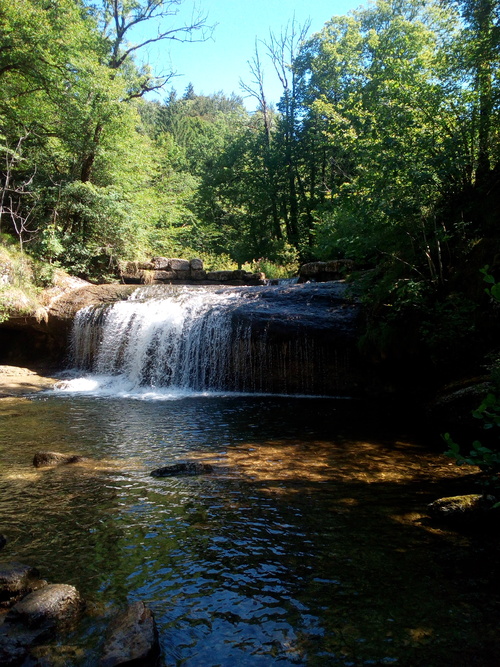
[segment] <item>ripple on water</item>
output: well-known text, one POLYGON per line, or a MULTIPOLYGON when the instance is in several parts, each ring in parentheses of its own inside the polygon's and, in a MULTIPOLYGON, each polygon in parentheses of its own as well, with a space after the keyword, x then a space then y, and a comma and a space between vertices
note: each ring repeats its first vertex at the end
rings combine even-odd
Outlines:
POLYGON ((488 552, 473 538, 430 527, 425 522, 425 505, 440 491, 450 490, 461 473, 444 459, 375 420, 374 416, 346 401, 254 398, 193 398, 167 403, 47 396, 0 407, 0 427, 2 531, 10 538, 4 557, 37 565, 48 580, 75 584, 89 601, 89 616, 72 642, 81 647, 84 657, 67 659, 66 664, 95 665, 107 615, 127 601, 140 599, 151 606, 158 622, 165 664, 192 666, 347 665, 384 664, 415 665, 498 665, 498 590, 493 568, 495 550, 488 552), (212 463, 215 473, 198 477, 152 478, 151 469, 187 458, 212 463), (35 470, 30 463, 39 448, 82 453, 90 459, 77 465, 35 470), (471 564, 481 555, 482 571, 477 574, 471 564))

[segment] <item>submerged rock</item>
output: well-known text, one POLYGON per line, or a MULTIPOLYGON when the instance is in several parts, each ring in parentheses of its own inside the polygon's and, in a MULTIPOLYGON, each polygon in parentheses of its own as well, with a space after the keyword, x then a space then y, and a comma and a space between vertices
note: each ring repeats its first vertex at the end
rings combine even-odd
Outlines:
POLYGON ((24 664, 31 648, 38 643, 42 642, 46 639, 46 634, 44 630, 29 630, 4 623, 0 628, 0 665, 5 666, 16 666, 24 664))
POLYGON ((155 477, 188 476, 192 476, 204 474, 209 474, 213 472, 213 465, 196 462, 181 462, 170 465, 153 470, 150 474, 155 477))
POLYGON ((160 653, 158 633, 152 612, 140 600, 129 606, 126 610, 114 618, 109 627, 99 667, 113 667, 117 665, 134 665, 144 667, 157 665, 160 653))
POLYGON ((83 608, 83 603, 76 589, 72 586, 60 584, 56 585, 49 585, 45 583, 44 588, 29 593, 8 612, 0 629, 0 665, 19 665, 24 664, 33 665, 54 664, 49 658, 49 662, 34 660, 31 650, 35 647, 54 638, 58 631, 72 625, 83 608))
POLYGON ((0 604, 12 603, 23 596, 43 587, 47 586, 47 582, 40 578, 40 572, 34 567, 16 562, 0 563, 0 604))
POLYGON ((67 584, 48 584, 42 588, 34 591, 13 606, 5 618, 5 624, 21 624, 29 629, 43 628, 49 631, 53 631, 72 624, 77 619, 84 607, 84 603, 75 587, 67 584))
POLYGON ((428 509, 432 518, 456 524, 470 524, 479 520, 483 519, 488 515, 492 513, 493 508, 497 501, 493 495, 474 494, 465 495, 441 498, 429 504, 428 509))
POLYGON ((85 457, 78 455, 62 454, 64 453, 45 451, 40 451, 35 454, 33 461, 33 466, 37 468, 40 467, 54 466, 64 464, 70 464, 80 462, 85 460, 85 457))

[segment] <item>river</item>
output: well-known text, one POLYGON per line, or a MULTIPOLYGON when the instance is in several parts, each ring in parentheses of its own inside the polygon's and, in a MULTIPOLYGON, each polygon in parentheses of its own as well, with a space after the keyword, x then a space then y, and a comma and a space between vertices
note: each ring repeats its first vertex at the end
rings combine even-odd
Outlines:
POLYGON ((401 665, 482 667, 500 664, 497 552, 496 538, 434 526, 428 519, 426 505, 437 497, 472 490, 459 481, 465 474, 440 454, 439 441, 417 431, 416 425, 358 400, 203 393, 158 399, 99 396, 49 391, 26 398, 3 399, 0 403, 0 424, 2 533, 9 539, 1 558, 36 565, 49 582, 75 584, 87 601, 87 613, 79 629, 55 650, 53 664, 96 666, 107 621, 126 601, 143 600, 153 611, 159 628, 163 664, 187 667, 228 667, 401 665), (215 472, 197 477, 153 478, 152 469, 181 460, 210 462, 215 472), (48 469, 34 469, 31 459, 39 449, 85 454, 87 462, 48 469))

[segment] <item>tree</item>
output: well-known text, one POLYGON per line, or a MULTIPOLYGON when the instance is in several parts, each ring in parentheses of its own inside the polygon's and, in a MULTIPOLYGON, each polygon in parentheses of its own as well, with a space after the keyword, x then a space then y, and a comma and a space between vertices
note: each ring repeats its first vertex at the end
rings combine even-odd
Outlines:
MULTIPOLYGON (((107 98, 102 92, 95 97, 96 107, 100 106, 103 96, 112 106, 113 101, 126 101, 140 97, 149 92, 160 89, 169 81, 173 73, 158 77, 153 75, 148 66, 137 67, 134 61, 134 56, 147 45, 167 40, 184 41, 202 41, 208 38, 210 30, 206 22, 206 16, 199 13, 193 16, 193 20, 173 26, 169 21, 176 17, 184 0, 102 0, 102 6, 93 8, 107 49, 103 62, 109 69, 109 80, 122 79, 123 87, 115 100, 107 98), (157 23, 158 28, 155 36, 134 43, 128 40, 132 32, 138 25, 157 23)), ((87 134, 87 149, 82 158, 81 181, 86 182, 92 178, 92 171, 103 132, 107 122, 109 111, 104 109, 99 113, 96 108, 96 116, 92 127, 87 134)))

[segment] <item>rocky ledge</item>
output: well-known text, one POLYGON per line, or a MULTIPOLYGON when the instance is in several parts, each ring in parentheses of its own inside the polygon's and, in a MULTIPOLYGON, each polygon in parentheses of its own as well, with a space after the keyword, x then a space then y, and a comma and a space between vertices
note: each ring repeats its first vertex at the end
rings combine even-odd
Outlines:
POLYGON ((225 284, 234 286, 253 285, 263 285, 266 281, 264 273, 253 273, 242 270, 206 271, 200 258, 195 258, 190 260, 175 258, 155 257, 147 262, 129 262, 124 266, 120 276, 123 283, 128 284, 184 284, 207 285, 225 284))
POLYGON ((325 282, 345 278, 346 274, 350 273, 354 267, 354 261, 346 259, 338 259, 336 260, 311 262, 300 266, 298 283, 313 282, 325 282))

